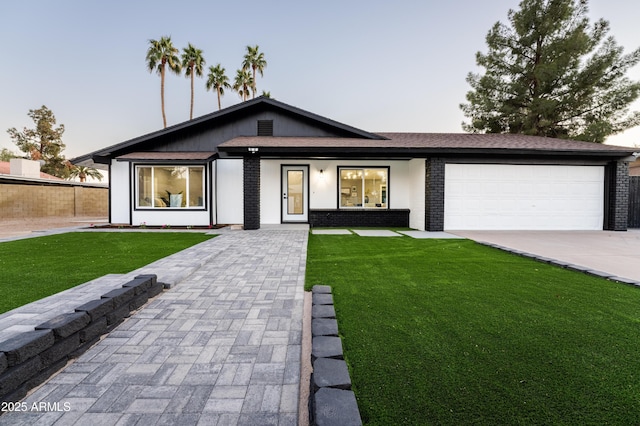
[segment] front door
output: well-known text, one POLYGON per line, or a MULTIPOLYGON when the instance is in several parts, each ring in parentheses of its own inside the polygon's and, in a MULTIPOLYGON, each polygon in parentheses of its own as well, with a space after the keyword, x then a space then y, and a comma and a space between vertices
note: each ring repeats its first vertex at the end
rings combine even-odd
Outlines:
POLYGON ((282 222, 308 222, 308 166, 304 165, 297 165, 293 166, 282 166, 282 222))

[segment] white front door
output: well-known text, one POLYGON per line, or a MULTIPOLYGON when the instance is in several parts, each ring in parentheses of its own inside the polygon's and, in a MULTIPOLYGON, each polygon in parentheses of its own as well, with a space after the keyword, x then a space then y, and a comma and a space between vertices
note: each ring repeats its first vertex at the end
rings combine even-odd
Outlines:
POLYGON ((304 165, 291 165, 289 166, 282 166, 282 222, 308 222, 308 166, 304 165))

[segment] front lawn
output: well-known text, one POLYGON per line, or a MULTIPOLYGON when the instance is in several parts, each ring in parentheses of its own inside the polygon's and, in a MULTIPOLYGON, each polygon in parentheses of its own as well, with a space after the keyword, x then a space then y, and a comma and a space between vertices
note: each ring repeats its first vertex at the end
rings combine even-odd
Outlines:
POLYGON ((6 242, 0 243, 0 314, 7 311, 107 274, 127 273, 159 259, 214 237, 201 233, 157 232, 159 233, 75 232, 6 242))
POLYGON ((327 235, 309 235, 306 288, 322 283, 332 286, 340 333, 363 421, 368 424, 640 424, 640 289, 548 265, 480 245, 468 240, 420 240, 407 237, 381 238, 327 235))

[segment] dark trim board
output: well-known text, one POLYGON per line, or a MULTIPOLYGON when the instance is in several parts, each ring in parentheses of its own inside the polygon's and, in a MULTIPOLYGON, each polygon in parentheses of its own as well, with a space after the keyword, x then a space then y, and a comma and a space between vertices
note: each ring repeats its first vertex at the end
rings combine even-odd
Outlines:
POLYGON ((309 223, 311 227, 396 227, 409 228, 409 209, 313 209, 309 211, 309 223))

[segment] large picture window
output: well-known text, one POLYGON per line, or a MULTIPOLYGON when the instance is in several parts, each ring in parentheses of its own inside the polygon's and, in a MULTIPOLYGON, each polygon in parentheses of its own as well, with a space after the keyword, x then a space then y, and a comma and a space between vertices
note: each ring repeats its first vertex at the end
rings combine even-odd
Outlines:
POLYGON ((141 208, 203 208, 205 199, 204 166, 136 166, 137 183, 136 194, 136 207, 141 208))
POLYGON ((340 198, 340 208, 388 208, 388 178, 389 168, 366 168, 340 167, 339 172, 340 180, 339 184, 340 198))

